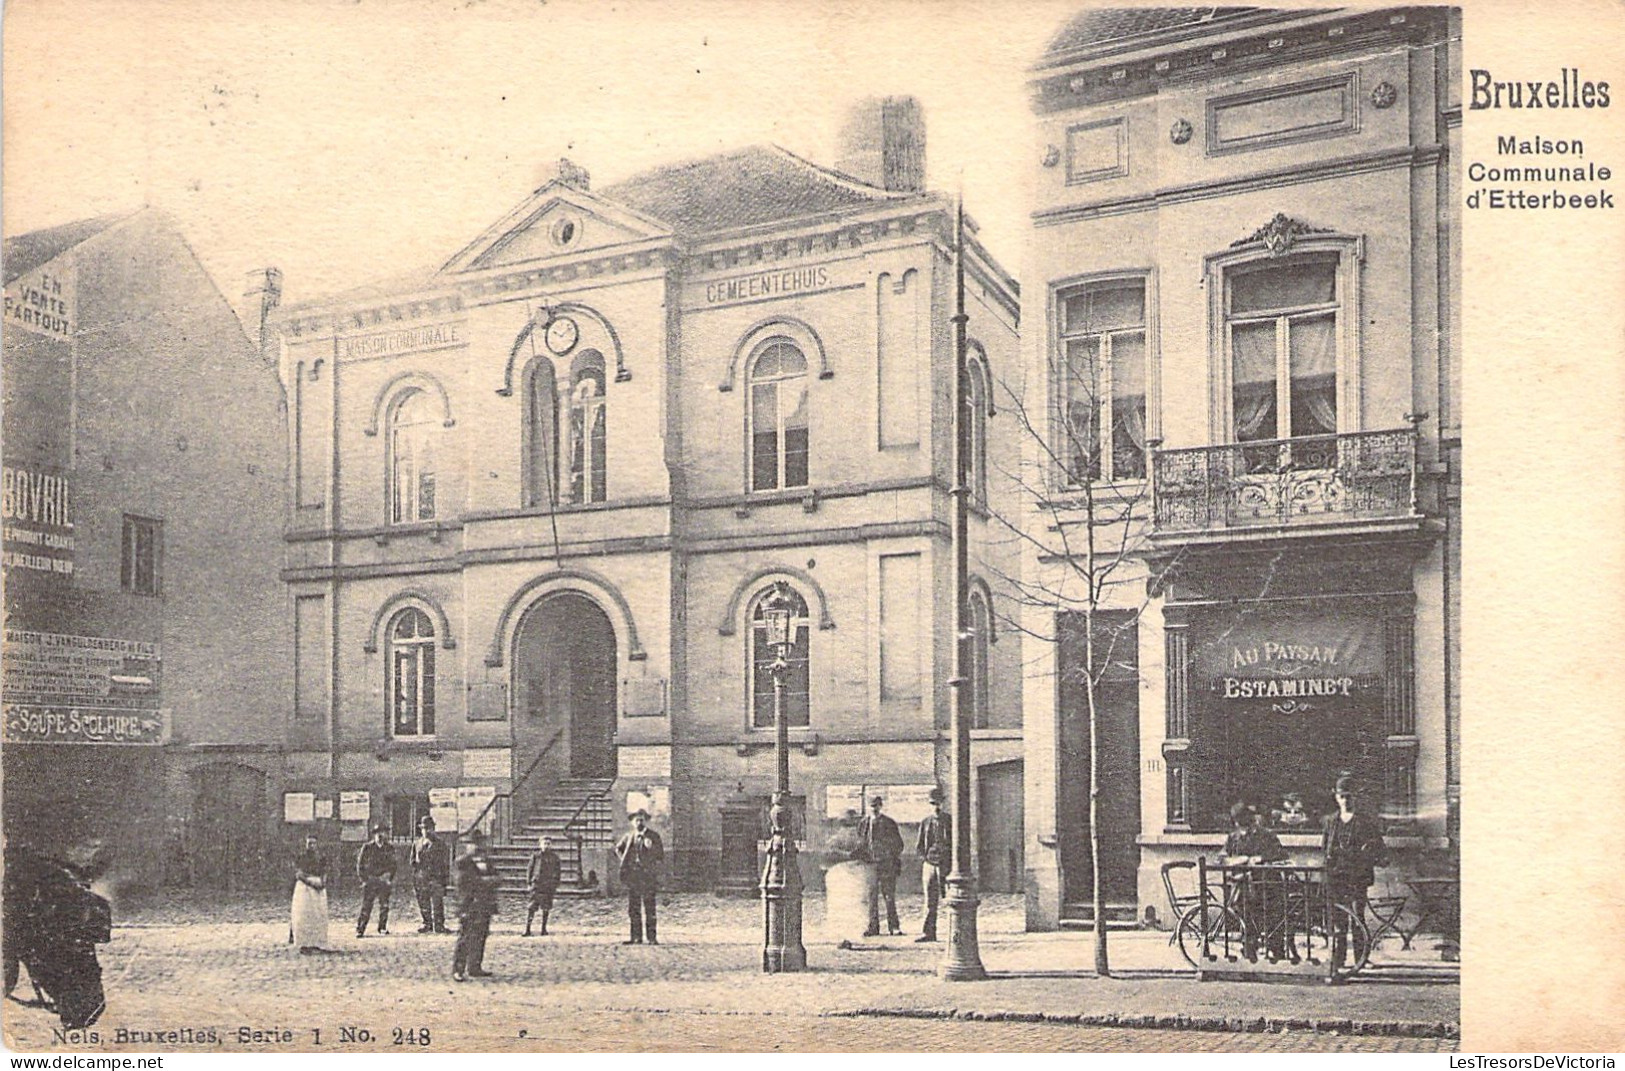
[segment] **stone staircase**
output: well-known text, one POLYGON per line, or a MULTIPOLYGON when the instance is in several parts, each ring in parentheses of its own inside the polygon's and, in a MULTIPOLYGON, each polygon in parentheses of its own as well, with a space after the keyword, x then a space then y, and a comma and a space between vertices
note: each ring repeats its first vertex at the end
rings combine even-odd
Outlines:
POLYGON ((608 848, 615 838, 609 797, 613 779, 564 779, 551 788, 522 822, 517 822, 507 843, 493 845, 490 853, 500 877, 499 893, 519 896, 525 892, 528 861, 542 836, 548 836, 561 861, 560 896, 596 894, 605 877, 599 873, 597 886, 584 883, 583 849, 608 848))

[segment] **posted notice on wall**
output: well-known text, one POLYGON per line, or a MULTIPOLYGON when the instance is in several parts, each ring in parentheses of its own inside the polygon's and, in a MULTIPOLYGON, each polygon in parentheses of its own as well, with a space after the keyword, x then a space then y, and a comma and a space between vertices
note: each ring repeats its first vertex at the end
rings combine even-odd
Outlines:
POLYGON ((315 797, 314 793, 298 792, 285 792, 284 797, 284 822, 289 823, 309 823, 315 821, 315 797))

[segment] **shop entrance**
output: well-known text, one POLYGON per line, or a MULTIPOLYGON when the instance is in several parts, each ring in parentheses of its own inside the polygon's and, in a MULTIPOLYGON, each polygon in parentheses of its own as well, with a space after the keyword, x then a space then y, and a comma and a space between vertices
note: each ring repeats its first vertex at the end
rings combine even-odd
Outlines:
MULTIPOLYGON (((1134 917, 1137 902, 1138 836, 1140 829, 1138 638, 1138 624, 1133 613, 1101 611, 1095 614, 1096 702, 1098 712, 1100 791, 1099 806, 1101 876, 1104 900, 1112 914, 1134 917)), ((1074 917, 1092 916, 1094 870, 1090 834, 1090 726, 1083 614, 1064 614, 1060 616, 1058 697, 1060 713, 1060 782, 1057 845, 1063 876, 1063 910, 1074 917)))
POLYGON ((547 752, 531 781, 539 788, 565 778, 614 778, 616 770, 615 743, 618 652, 613 628, 605 612, 590 597, 574 592, 564 592, 541 599, 525 613, 516 632, 514 666, 515 776, 522 774, 545 748, 547 752))

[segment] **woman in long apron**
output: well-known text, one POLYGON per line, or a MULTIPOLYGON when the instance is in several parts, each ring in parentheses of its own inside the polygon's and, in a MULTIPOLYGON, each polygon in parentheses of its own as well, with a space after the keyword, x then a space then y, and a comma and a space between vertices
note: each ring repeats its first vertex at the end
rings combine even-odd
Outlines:
POLYGON ((327 861, 317 849, 317 837, 309 836, 306 840, 304 851, 296 858, 291 910, 290 942, 296 946, 302 954, 311 954, 326 949, 329 918, 326 885, 329 871, 327 861))

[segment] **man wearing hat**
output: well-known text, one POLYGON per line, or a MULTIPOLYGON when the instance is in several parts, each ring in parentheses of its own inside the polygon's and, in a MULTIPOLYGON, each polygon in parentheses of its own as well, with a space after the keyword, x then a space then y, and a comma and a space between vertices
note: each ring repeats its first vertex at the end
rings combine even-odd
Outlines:
MULTIPOLYGON (((1333 902, 1347 907, 1354 918, 1364 918, 1369 887, 1374 883, 1374 869, 1385 864, 1385 850, 1381 830, 1376 821, 1358 809, 1356 780, 1349 774, 1344 774, 1336 780, 1334 793, 1339 812, 1327 816, 1323 822, 1323 847, 1327 892, 1333 902)), ((1338 918, 1332 938, 1332 958, 1337 967, 1344 966, 1347 953, 1347 918, 1338 918)), ((1365 957, 1367 950, 1357 946, 1354 951, 1356 965, 1365 957)), ((1355 930, 1357 941, 1360 931, 1355 930)))
POLYGON ((916 943, 935 942, 939 902, 945 890, 945 883, 951 862, 952 827, 950 817, 943 813, 944 796, 940 789, 933 787, 928 797, 934 811, 923 820, 918 831, 916 850, 922 860, 922 884, 925 897, 925 911, 921 936, 916 939, 916 943))
POLYGON ((417 900, 422 920, 419 933, 449 933, 445 923, 445 888, 450 876, 450 859, 448 850, 435 835, 435 825, 432 817, 426 815, 419 820, 420 837, 413 844, 410 857, 417 900))
POLYGON ((470 847, 456 860, 455 873, 458 907, 459 929, 454 952, 452 974, 455 981, 464 981, 469 977, 491 977, 491 972, 484 970, 483 957, 492 919, 498 908, 497 893, 499 878, 486 851, 486 836, 482 829, 475 827, 468 832, 470 847))
POLYGON ((378 934, 386 934, 390 907, 390 896, 397 865, 393 848, 387 841, 387 829, 382 825, 374 825, 371 830, 371 839, 362 846, 357 858, 357 873, 362 889, 362 905, 357 922, 356 937, 363 938, 375 901, 378 905, 378 934))
POLYGON ((875 936, 879 934, 879 914, 881 898, 885 900, 889 935, 900 935, 901 930, 896 903, 896 884, 899 873, 903 842, 896 821, 882 813, 883 797, 876 795, 870 801, 871 813, 860 820, 857 831, 860 840, 864 846, 868 860, 875 865, 878 883, 877 895, 871 901, 868 926, 863 936, 875 936))
POLYGON ((620 865, 620 878, 627 891, 630 936, 624 944, 658 944, 656 910, 659 868, 663 860, 663 846, 660 835, 648 827, 649 814, 641 809, 631 815, 632 828, 616 844, 614 850, 620 865))

